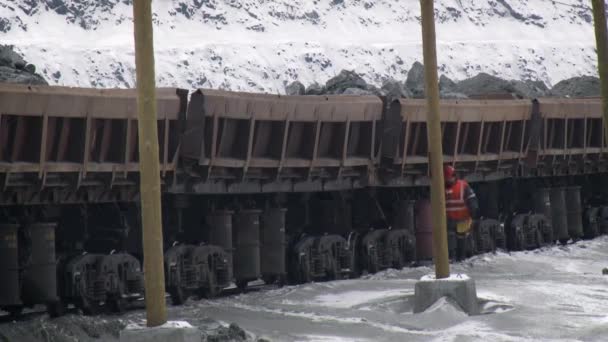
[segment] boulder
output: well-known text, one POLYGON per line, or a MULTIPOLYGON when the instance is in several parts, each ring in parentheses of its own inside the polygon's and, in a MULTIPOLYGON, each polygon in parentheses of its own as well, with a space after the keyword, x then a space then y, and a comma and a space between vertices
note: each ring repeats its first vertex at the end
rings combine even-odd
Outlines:
POLYGON ((463 80, 452 86, 447 87, 446 92, 463 94, 467 96, 501 94, 510 94, 517 98, 535 98, 542 97, 547 95, 548 89, 542 81, 535 81, 529 80, 523 81, 511 80, 507 80, 485 73, 481 73, 473 77, 463 80))
POLYGON ((310 85, 309 85, 305 92, 306 95, 322 95, 326 93, 326 91, 325 87, 316 82, 310 85))
POLYGON ((467 96, 476 95, 513 93, 515 89, 511 83, 498 77, 490 75, 486 73, 481 73, 473 77, 463 80, 457 83, 453 90, 467 95, 467 96))
POLYGON ((351 88, 366 89, 367 83, 356 73, 354 71, 342 70, 338 75, 334 77, 327 81, 326 86, 326 92, 329 94, 340 94, 344 93, 347 89, 351 88))
POLYGON ((23 58, 19 54, 13 50, 13 46, 7 45, 0 45, 0 66, 4 66, 12 68, 16 68, 19 69, 18 66, 21 66, 21 70, 27 64, 23 58))
POLYGON ((445 92, 449 92, 453 90, 456 86, 456 82, 455 82, 446 76, 445 75, 441 75, 439 79, 439 87, 440 91, 445 92))
POLYGON ((41 75, 37 74, 35 66, 26 62, 19 54, 14 51, 12 46, 0 45, 0 83, 8 83, 34 85, 49 85, 41 75))
POLYGON ((425 83, 424 74, 424 66, 419 62, 415 62, 412 66, 408 73, 408 75, 405 83, 406 87, 411 93, 414 98, 424 98, 425 83))
POLYGON ((410 98, 411 94, 404 85, 403 83, 391 78, 391 79, 386 80, 383 84, 381 88, 385 95, 390 98, 390 100, 401 98, 410 98))
POLYGON ((540 81, 524 80, 526 81, 516 81, 511 81, 515 94, 520 97, 527 98, 534 98, 543 97, 548 95, 548 89, 544 82, 540 81))
POLYGON ((306 93, 306 89, 304 85, 300 82, 299 81, 295 81, 290 84, 286 86, 285 90, 287 95, 303 95, 306 93))
POLYGON ((20 70, 4 66, 0 66, 0 83, 12 83, 16 84, 39 85, 49 85, 40 75, 36 74, 30 73, 24 70, 20 70))
POLYGON ((347 88, 340 94, 343 95, 360 95, 358 96, 365 95, 376 95, 374 92, 366 89, 354 88, 347 88))
POLYGON ((36 69, 35 65, 31 64, 26 64, 28 65, 25 65, 23 69, 28 72, 33 74, 36 73, 36 69))
POLYGON ((601 93, 600 79, 593 76, 581 76, 579 77, 574 77, 569 79, 563 80, 556 84, 554 86, 550 91, 552 96, 565 97, 576 97, 599 96, 601 93))
POLYGON ((470 98, 465 94, 456 92, 451 92, 447 91, 445 92, 441 91, 440 94, 440 98, 443 99, 455 99, 457 100, 466 99, 470 98))
POLYGON ((380 89, 373 85, 369 85, 369 83, 364 89, 370 92, 374 95, 379 96, 384 96, 388 93, 382 89, 380 89))

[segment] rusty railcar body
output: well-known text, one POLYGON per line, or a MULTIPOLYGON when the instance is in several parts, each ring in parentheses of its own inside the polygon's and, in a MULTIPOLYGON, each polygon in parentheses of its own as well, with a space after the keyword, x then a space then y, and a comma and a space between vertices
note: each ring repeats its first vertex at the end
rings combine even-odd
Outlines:
MULTIPOLYGON (((133 201, 138 191, 138 148, 136 94, 135 90, 108 90, 54 87, 0 85, 0 177, 3 188, 0 194, 0 203, 4 205, 19 204, 69 203, 125 201, 133 201)), ((176 89, 159 89, 157 93, 159 145, 161 176, 165 179, 168 174, 173 174, 177 168, 179 136, 179 115, 184 112, 187 105, 187 91, 176 89)))
MULTIPOLYGON (((391 99, 372 96, 286 96, 207 90, 157 89, 160 175, 163 195, 163 226, 165 245, 198 246, 210 244, 220 246, 199 263, 206 265, 204 286, 185 276, 168 277, 170 289, 212 288, 214 294, 233 281, 241 287, 258 277, 274 283, 354 276, 382 268, 403 266, 430 252, 416 242, 418 222, 425 222, 428 211, 413 212, 414 202, 428 197, 429 174, 425 100, 391 99), (373 245, 374 255, 395 257, 382 263, 366 261, 366 245, 373 245), (368 231, 389 232, 391 237, 376 237, 373 244, 364 237, 368 231), (264 212, 280 213, 272 227, 264 212), (244 224, 241 217, 258 212, 244 224), (331 263, 334 277, 325 273, 331 263), (411 220, 401 217, 411 210, 411 220), (272 228, 272 238, 262 235, 272 228), (238 260, 246 252, 246 264, 238 260)), ((58 294, 45 299, 51 313, 59 313, 65 302, 90 304, 90 297, 103 298, 116 294, 94 288, 82 288, 84 280, 110 277, 109 271, 82 262, 76 277, 68 267, 91 252, 101 259, 116 252, 141 258, 141 228, 138 205, 139 177, 136 91, 0 85, 0 227, 9 227, 5 235, 12 237, 1 250, 12 259, 0 268, 0 276, 10 277, 11 292, 0 300, 0 308, 14 313, 31 300, 24 289, 27 257, 32 255, 33 238, 26 233, 31 225, 52 223, 55 230, 42 238, 55 240, 58 263, 46 265, 57 269, 58 294)), ((581 187, 574 208, 584 208, 585 222, 597 222, 597 229, 585 229, 585 238, 603 233, 608 193, 607 144, 600 99, 512 99, 486 96, 468 100, 441 100, 444 158, 488 200, 482 207, 484 221, 493 223, 478 234, 477 253, 501 248, 530 249, 542 243, 529 237, 543 236, 543 244, 579 239, 582 233, 559 229, 564 203, 550 191, 561 194, 574 186, 581 187), (516 225, 518 217, 537 218, 542 213, 549 224, 516 225), (538 204, 539 192, 547 193, 538 204)), ((186 262, 174 262, 170 271, 180 276, 192 273, 186 262)), ((583 210, 568 210, 567 220, 578 220, 583 210)), ((128 272, 139 273, 135 265, 128 272)))
POLYGON ((367 178, 373 175, 377 145, 376 132, 382 117, 382 100, 372 96, 283 96, 260 94, 236 93, 211 90, 198 90, 191 97, 181 153, 185 166, 189 172, 189 181, 177 183, 170 192, 217 193, 258 193, 328 191, 360 188, 369 183, 367 178))

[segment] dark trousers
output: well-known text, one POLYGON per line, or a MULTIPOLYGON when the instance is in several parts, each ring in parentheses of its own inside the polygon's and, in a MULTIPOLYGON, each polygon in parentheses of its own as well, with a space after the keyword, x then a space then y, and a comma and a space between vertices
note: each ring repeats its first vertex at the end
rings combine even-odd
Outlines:
POLYGON ((448 242, 448 248, 450 253, 450 258, 454 259, 458 261, 465 259, 470 253, 469 251, 471 247, 470 245, 471 233, 465 235, 463 234, 458 234, 456 230, 457 222, 449 219, 447 220, 448 242))

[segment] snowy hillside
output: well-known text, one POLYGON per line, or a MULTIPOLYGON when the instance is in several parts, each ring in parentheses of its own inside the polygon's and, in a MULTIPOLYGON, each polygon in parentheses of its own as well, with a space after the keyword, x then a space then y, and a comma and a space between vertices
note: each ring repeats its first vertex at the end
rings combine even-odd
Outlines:
MULTIPOLYGON (((419 0, 154 0, 155 17, 156 64, 159 86, 201 87, 282 93, 286 84, 298 79, 305 84, 324 82, 344 69, 354 69, 369 83, 377 85, 389 77, 404 81, 412 63, 422 59, 419 0)), ((436 0, 439 62, 442 74, 457 80, 484 72, 510 79, 540 79, 550 86, 565 78, 583 75, 595 75, 595 47, 590 2, 581 0, 436 0)), ((102 87, 134 87, 134 63, 131 0, 0 0, 0 43, 13 45, 51 84, 102 87)))

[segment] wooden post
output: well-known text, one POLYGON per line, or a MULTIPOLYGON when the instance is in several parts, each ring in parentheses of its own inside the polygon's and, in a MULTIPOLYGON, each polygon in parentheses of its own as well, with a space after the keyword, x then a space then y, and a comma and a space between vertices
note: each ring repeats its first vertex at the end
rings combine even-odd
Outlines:
POLYGON ((603 110, 604 134, 608 134, 608 39, 606 13, 604 0, 592 0, 595 31, 598 60, 598 67, 601 84, 602 106, 603 110))
POLYGON ((138 96, 137 100, 138 116, 138 123, 140 187, 144 262, 145 286, 145 298, 147 314, 147 326, 152 327, 164 324, 167 320, 165 297, 161 204, 159 155, 156 98, 152 17, 151 0, 135 0, 133 4, 137 84, 138 96))
POLYGON ((424 65, 425 69, 425 91, 427 102, 427 131, 429 150, 429 158, 431 177, 431 202, 433 233, 433 252, 437 279, 450 277, 447 237, 447 227, 445 201, 445 194, 443 170, 443 157, 441 127, 439 107, 439 93, 437 67, 436 44, 433 0, 420 0, 421 6, 424 65))

